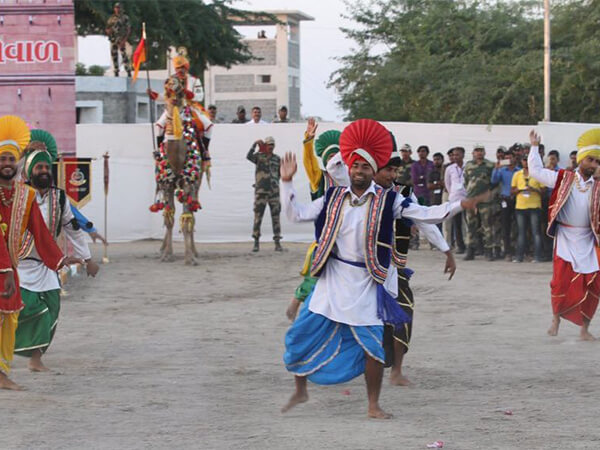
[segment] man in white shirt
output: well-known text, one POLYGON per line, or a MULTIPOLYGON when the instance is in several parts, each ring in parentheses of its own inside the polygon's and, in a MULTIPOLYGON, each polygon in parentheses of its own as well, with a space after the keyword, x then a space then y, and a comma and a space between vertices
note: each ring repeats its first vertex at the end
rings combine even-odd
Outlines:
POLYGON ((295 374, 296 390, 281 412, 308 400, 307 379, 319 384, 335 384, 348 381, 364 373, 367 385, 368 417, 383 419, 392 417, 381 409, 379 402, 385 356, 382 344, 384 323, 402 327, 409 319, 397 303, 397 269, 390 263, 393 234, 393 220, 402 217, 435 224, 465 208, 475 208, 481 197, 430 207, 421 206, 392 191, 387 191, 373 182, 373 178, 379 167, 384 167, 392 154, 392 135, 380 124, 372 120, 362 119, 347 126, 340 138, 340 151, 350 173, 350 187, 341 186, 330 189, 326 195, 306 205, 297 203, 292 179, 297 169, 295 156, 287 152, 281 165, 282 197, 286 214, 291 221, 314 221, 319 238, 311 273, 319 278, 312 293, 306 300, 298 317, 286 334, 284 360, 287 370, 295 374))
MULTIPOLYGON (((406 267, 409 246, 413 221, 401 219, 396 221, 394 229, 395 235, 393 263, 398 270, 398 292, 397 299, 398 303, 410 318, 410 322, 389 332, 391 327, 385 328, 384 345, 386 349, 386 363, 391 367, 390 384, 398 386, 407 386, 411 384, 410 380, 402 373, 403 358, 409 349, 412 333, 412 321, 414 309, 414 298, 409 283, 413 271, 406 267)), ((401 164, 402 158, 400 152, 394 151, 385 167, 378 170, 374 177, 376 183, 386 189, 392 189, 406 197, 410 197, 414 203, 418 205, 418 200, 410 186, 400 185, 394 185, 398 168, 401 164)), ((446 255, 444 273, 449 273, 451 280, 456 270, 456 265, 452 251, 437 226, 432 224, 417 221, 413 223, 430 243, 446 255)), ((350 182, 348 170, 339 153, 330 159, 327 165, 327 171, 337 184, 341 186, 349 186, 350 182)))
POLYGON ((530 134, 531 149, 528 156, 529 175, 544 185, 554 189, 549 203, 548 234, 556 239, 553 263, 553 275, 551 285, 553 320, 548 335, 557 336, 561 317, 581 326, 580 338, 589 341, 596 339, 589 333, 589 324, 597 308, 600 291, 600 282, 598 256, 596 250, 599 244, 600 228, 600 181, 594 179, 593 175, 600 165, 600 129, 596 128, 583 133, 578 140, 577 167, 575 171, 545 169, 538 151, 540 137, 532 130, 530 134))
MULTIPOLYGON (((445 187, 448 192, 448 201, 459 201, 466 198, 467 194, 464 185, 463 173, 464 169, 464 159, 465 149, 462 147, 455 147, 453 150, 453 163, 446 168, 444 178, 445 187)), ((461 254, 465 252, 465 245, 463 237, 463 226, 464 222, 462 212, 452 217, 452 228, 455 235, 455 240, 457 248, 457 254, 461 254)))
POLYGON ((251 120, 246 123, 246 125, 266 124, 267 122, 261 119, 262 115, 261 107, 255 106, 252 108, 251 115, 251 120))

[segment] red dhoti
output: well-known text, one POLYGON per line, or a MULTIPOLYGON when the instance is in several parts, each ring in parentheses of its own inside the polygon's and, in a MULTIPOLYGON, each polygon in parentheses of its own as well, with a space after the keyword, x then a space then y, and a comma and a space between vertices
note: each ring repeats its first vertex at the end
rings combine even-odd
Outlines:
POLYGON ((553 264, 553 276, 550 284, 551 288, 551 293, 553 313, 580 326, 583 325, 584 318, 591 320, 597 308, 600 294, 600 279, 599 272, 584 274, 574 272, 571 263, 564 260, 555 254, 553 264))

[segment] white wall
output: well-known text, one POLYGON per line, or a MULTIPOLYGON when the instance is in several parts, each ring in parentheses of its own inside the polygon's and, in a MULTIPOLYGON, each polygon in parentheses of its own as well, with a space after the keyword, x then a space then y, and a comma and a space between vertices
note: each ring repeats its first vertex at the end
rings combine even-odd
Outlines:
MULTIPOLYGON (((162 217, 159 213, 151 213, 148 208, 153 202, 155 189, 153 152, 150 124, 82 124, 77 126, 77 156, 98 158, 93 163, 92 200, 82 211, 103 231, 104 203, 102 154, 108 151, 110 155, 110 186, 108 200, 108 239, 113 242, 149 238, 161 238, 163 234, 162 217)), ((255 140, 271 135, 276 139, 276 153, 281 154, 290 150, 301 156, 304 123, 247 126, 231 124, 219 124, 215 126, 210 148, 213 160, 211 190, 204 184, 199 195, 203 209, 196 214, 196 236, 198 241, 246 241, 251 239, 254 167, 246 158, 246 153, 255 140)), ((467 149, 467 160, 473 144, 482 142, 488 149, 488 156, 493 159, 498 145, 510 146, 515 142, 527 142, 530 126, 496 126, 406 123, 384 123, 396 137, 399 146, 407 142, 414 148, 421 144, 429 145, 432 152, 446 152, 451 146, 462 145, 467 149)), ((576 141, 581 132, 595 125, 551 123, 537 126, 548 149, 555 148, 561 149, 561 162, 566 162, 570 151, 576 147, 576 141)), ((296 240, 309 241, 312 237, 312 224, 290 224, 282 214, 282 227, 284 240, 292 241, 296 240)), ((300 199, 310 201, 308 182, 301 165, 294 182, 300 199)), ((267 210, 263 224, 263 240, 272 239, 270 217, 267 210)), ((343 129, 344 123, 321 123, 318 132, 330 129, 343 129)), ((174 238, 181 239, 181 234, 177 231, 174 238)))

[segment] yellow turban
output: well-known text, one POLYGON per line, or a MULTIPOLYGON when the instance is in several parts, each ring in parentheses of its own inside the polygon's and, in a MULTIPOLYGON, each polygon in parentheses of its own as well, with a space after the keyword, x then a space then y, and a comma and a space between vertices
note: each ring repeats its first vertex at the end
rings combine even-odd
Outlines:
POLYGON ((0 154, 7 152, 12 153, 18 161, 21 158, 22 152, 28 144, 30 140, 30 130, 24 121, 20 117, 8 115, 10 116, 6 116, 0 117, 0 154))
POLYGON ((577 164, 586 157, 589 156, 600 160, 600 128, 595 128, 587 131, 582 134, 579 138, 577 142, 578 151, 577 154, 577 164))

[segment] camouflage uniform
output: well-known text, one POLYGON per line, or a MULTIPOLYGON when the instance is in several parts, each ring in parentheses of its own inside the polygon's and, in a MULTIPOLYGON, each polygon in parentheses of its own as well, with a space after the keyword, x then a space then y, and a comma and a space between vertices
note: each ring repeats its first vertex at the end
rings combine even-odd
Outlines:
POLYGON ((254 212, 253 239, 259 239, 262 220, 267 204, 269 205, 271 215, 274 239, 276 241, 281 240, 281 233, 280 216, 281 208, 279 188, 280 170, 280 156, 273 154, 269 155, 265 153, 255 152, 255 145, 250 148, 246 158, 256 165, 255 178, 254 212))
POLYGON ((130 24, 129 17, 122 12, 118 15, 114 14, 108 19, 107 24, 108 35, 110 43, 111 54, 115 76, 118 76, 119 72, 119 58, 118 56, 119 50, 121 51, 122 61, 124 67, 129 76, 131 76, 131 68, 129 58, 126 52, 126 39, 130 31, 130 24))
MULTIPOLYGON (((495 244, 493 219, 494 205, 493 198, 489 203, 479 203, 477 210, 470 210, 466 211, 467 234, 467 246, 474 249, 477 245, 478 239, 482 237, 486 252, 492 251, 495 246, 500 244, 495 244)), ((465 188, 467 192, 467 197, 470 198, 485 192, 491 188, 491 175, 495 165, 487 159, 483 159, 482 163, 478 165, 473 159, 466 163, 463 174, 465 188)))

